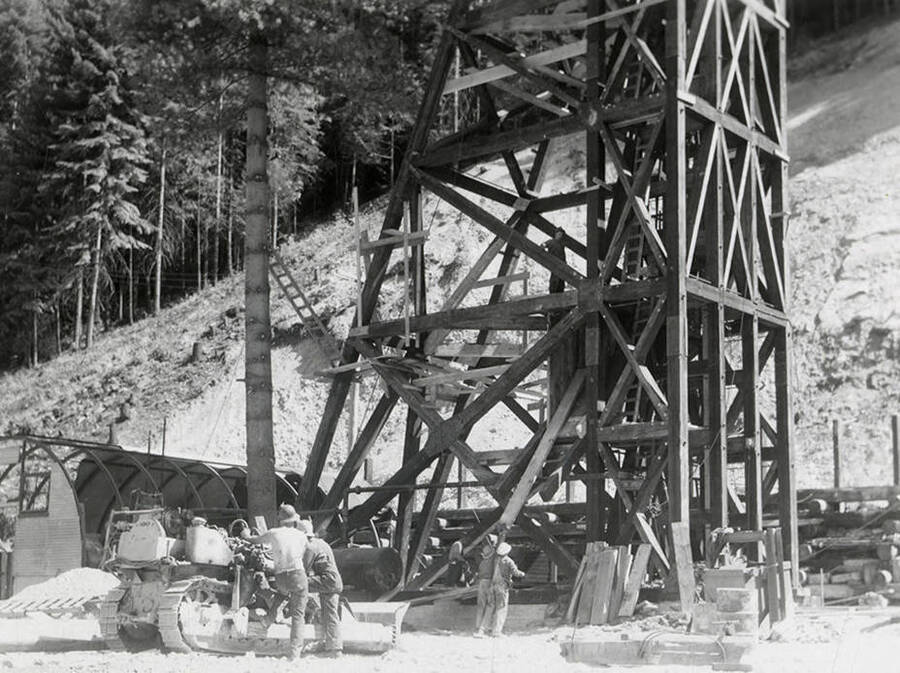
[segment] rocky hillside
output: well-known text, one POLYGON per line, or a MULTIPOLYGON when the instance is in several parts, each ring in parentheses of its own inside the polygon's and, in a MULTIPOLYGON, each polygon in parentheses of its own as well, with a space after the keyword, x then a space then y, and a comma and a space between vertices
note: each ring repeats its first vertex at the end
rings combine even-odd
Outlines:
MULTIPOLYGON (((900 125, 900 22, 839 36, 794 59, 790 92, 792 175, 792 211, 789 240, 794 261, 793 284, 796 366, 795 377, 799 483, 811 485, 830 481, 831 418, 839 418, 845 427, 847 481, 861 485, 889 480, 889 415, 900 410, 900 125)), ((105 439, 112 422, 123 444, 160 449, 165 418, 167 453, 240 461, 244 446, 242 277, 235 277, 165 310, 159 317, 104 334, 90 352, 69 353, 40 367, 0 377, 0 431, 105 439), (195 341, 203 350, 197 362, 190 358, 195 341)), ((327 395, 328 381, 314 375, 327 364, 316 344, 303 336, 289 307, 273 289, 275 438, 279 464, 302 470, 327 395)), ((353 316, 355 290, 355 260, 352 222, 343 214, 310 228, 309 234, 284 246, 282 252, 332 331, 343 337, 353 316)), ((430 309, 436 309, 488 241, 487 233, 436 202, 427 201, 424 220, 431 231, 427 254, 430 309)), ((526 441, 520 424, 502 412, 475 427, 471 443, 482 450, 526 441)), ((584 159, 577 138, 556 151, 547 187, 571 188, 584 159)), ((375 451, 377 472, 393 472, 404 413, 399 406, 375 451)), ((374 236, 381 224, 382 198, 363 209, 363 225, 374 236)), ((380 393, 370 381, 362 383, 358 409, 363 416, 380 393)), ((386 286, 389 303, 399 302, 400 263, 392 266, 386 286)), ((348 430, 343 418, 337 442, 346 447, 348 430)), ((531 268, 534 288, 545 282, 539 269, 531 268)), ((581 226, 577 212, 569 226, 581 226)))

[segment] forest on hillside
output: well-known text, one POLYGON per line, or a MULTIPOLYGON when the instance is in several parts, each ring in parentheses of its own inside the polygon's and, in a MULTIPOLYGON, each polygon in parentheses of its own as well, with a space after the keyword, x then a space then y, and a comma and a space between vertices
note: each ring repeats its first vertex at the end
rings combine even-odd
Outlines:
POLYGON ((270 236, 277 241, 302 229, 309 213, 346 202, 351 183, 360 183, 362 192, 375 193, 389 185, 427 73, 445 3, 410 0, 267 2, 258 0, 4 0, 0 9, 0 231, 0 370, 36 363, 64 350, 90 346, 97 330, 135 320, 180 297, 215 283, 242 266, 249 33, 264 32, 268 41, 268 155, 270 236))
MULTIPOLYGON (((312 215, 346 205, 352 185, 358 185, 363 199, 384 191, 393 181, 450 0, 70 0, 4 0, 0 5, 0 371, 36 364, 68 349, 90 347, 97 331, 132 322, 241 268, 246 210, 244 200, 248 94, 248 36, 265 34, 268 50, 268 176, 271 189, 267 214, 275 244, 307 227, 312 215)), ((798 0, 788 7, 796 38, 819 35, 865 17, 888 12, 894 0, 833 0, 827 4, 798 0)), ((440 123, 451 130, 460 113, 458 101, 444 101, 440 123)))

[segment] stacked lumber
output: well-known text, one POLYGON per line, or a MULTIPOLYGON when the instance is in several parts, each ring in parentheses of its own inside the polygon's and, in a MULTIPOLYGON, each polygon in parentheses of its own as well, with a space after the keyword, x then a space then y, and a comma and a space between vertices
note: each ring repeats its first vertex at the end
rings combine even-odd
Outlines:
POLYGON ((880 594, 893 603, 900 600, 900 503, 893 487, 872 487, 864 489, 822 489, 813 493, 822 502, 818 505, 826 525, 815 528, 802 537, 799 552, 801 567, 801 584, 806 584, 799 595, 818 604, 825 602, 846 603, 870 593, 880 594), (858 503, 855 509, 847 511, 848 503, 858 503), (886 498, 886 504, 876 504, 886 498))
POLYGON ((633 555, 629 546, 610 547, 604 542, 589 542, 577 574, 566 616, 569 622, 598 625, 617 622, 619 618, 632 616, 638 599, 638 595, 646 573, 651 551, 650 544, 638 545, 633 555))

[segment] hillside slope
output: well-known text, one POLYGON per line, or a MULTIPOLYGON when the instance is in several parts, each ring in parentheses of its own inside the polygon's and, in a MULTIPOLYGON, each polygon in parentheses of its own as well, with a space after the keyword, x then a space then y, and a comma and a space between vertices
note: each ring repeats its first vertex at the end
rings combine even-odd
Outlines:
MULTIPOLYGON (((825 42, 793 61, 789 125, 792 162, 792 213, 788 240, 794 260, 793 285, 796 367, 795 378, 799 484, 812 485, 830 480, 830 418, 844 421, 847 481, 860 485, 888 481, 890 459, 888 414, 900 411, 900 129, 900 22, 825 42)), ((244 444, 242 277, 237 276, 169 308, 158 317, 101 335, 93 351, 67 354, 42 366, 0 377, 0 430, 104 439, 124 403, 131 407, 131 418, 116 424, 119 441, 136 447, 161 449, 163 418, 167 419, 166 453, 242 461, 244 444), (204 348, 200 362, 189 361, 194 341, 204 348)), ((301 471, 323 409, 329 382, 313 375, 327 364, 318 347, 297 331, 297 318, 273 289, 275 438, 278 463, 301 471)), ((281 250, 318 310, 338 337, 345 335, 354 310, 355 272, 352 223, 341 214, 281 250)), ((427 253, 430 310, 436 310, 489 240, 487 232, 430 199, 425 204, 425 223, 432 230, 427 253)), ((470 440, 477 450, 522 444, 527 438, 520 423, 502 410, 476 427, 470 440)), ((583 152, 574 138, 557 149, 546 188, 570 188, 583 163, 583 152)), ((393 472, 405 414, 398 406, 375 449, 377 473, 393 472)), ((374 236, 380 226, 384 198, 364 208, 362 225, 374 236)), ((401 264, 393 265, 385 289, 390 304, 398 305, 401 264)), ((381 393, 369 380, 362 385, 359 405, 362 416, 381 393)), ((348 444, 346 419, 342 419, 335 446, 348 444)), ((531 268, 533 289, 547 283, 540 269, 531 268)), ((583 215, 572 212, 566 226, 582 227, 583 215)))

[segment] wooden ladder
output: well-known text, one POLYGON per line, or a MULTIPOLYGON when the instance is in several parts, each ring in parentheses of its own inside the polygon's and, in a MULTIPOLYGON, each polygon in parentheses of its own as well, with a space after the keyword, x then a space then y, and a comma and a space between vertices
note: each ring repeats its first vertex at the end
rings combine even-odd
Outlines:
POLYGON ((269 271, 295 312, 300 318, 302 326, 313 339, 332 364, 340 361, 340 354, 336 346, 336 339, 327 329, 313 308, 311 303, 289 271, 280 254, 276 251, 272 251, 269 264, 269 271))

